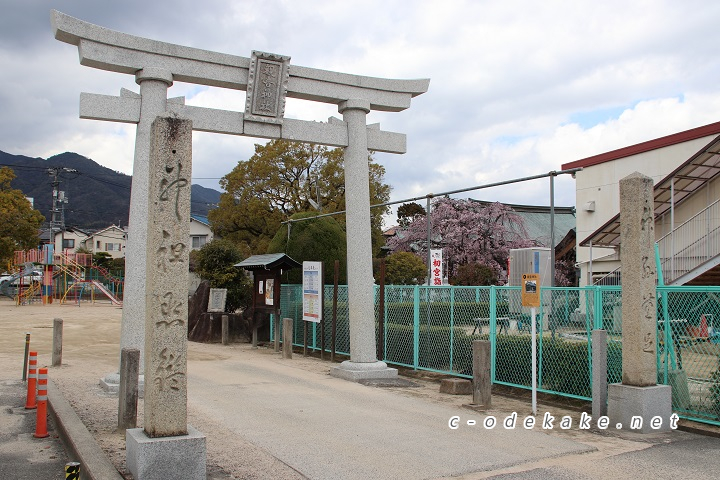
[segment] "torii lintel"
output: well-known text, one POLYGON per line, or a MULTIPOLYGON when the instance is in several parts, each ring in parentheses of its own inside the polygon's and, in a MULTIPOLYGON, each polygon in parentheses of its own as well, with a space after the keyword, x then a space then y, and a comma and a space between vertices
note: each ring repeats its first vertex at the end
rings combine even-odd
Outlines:
MULTIPOLYGON (((101 27, 53 10, 50 15, 55 38, 61 41, 78 46, 81 64, 92 67, 131 75, 149 66, 161 68, 171 72, 174 80, 184 82, 242 90, 247 90, 252 59, 244 57, 210 51, 153 40, 123 33, 101 27)), ((429 79, 387 79, 349 74, 289 65, 287 92, 288 97, 334 104, 351 99, 359 99, 368 101, 372 110, 397 112, 409 108, 411 98, 426 92, 429 85, 429 79)))

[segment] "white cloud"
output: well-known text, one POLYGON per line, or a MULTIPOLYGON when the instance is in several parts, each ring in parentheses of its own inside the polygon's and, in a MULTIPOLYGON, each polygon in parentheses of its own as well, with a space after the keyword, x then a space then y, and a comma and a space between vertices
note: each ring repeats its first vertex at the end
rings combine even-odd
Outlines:
MULTIPOLYGON (((371 0, 360 2, 265 0, 234 2, 206 0, 201 8, 187 0, 167 4, 129 0, 117 5, 84 0, 73 0, 56 7, 78 18, 130 34, 243 56, 257 49, 291 56, 295 65, 389 78, 431 78, 429 91, 413 100, 411 109, 398 113, 371 112, 368 122, 381 122, 381 128, 408 134, 407 155, 378 154, 396 200, 559 170, 561 164, 718 120, 720 61, 715 54, 716 19, 720 17, 720 3, 700 0, 617 1, 431 1, 371 0)), ((114 169, 131 173, 134 126, 78 119, 79 92, 117 95, 121 87, 139 91, 132 76, 94 70, 78 65, 77 48, 52 39, 48 8, 31 2, 0 2, 7 14, 0 18, 0 150, 31 156, 47 156, 71 149, 114 169)), ((253 144, 264 140, 195 133, 193 176, 219 178, 253 153, 253 144)), ((186 95, 188 104, 243 111, 245 93, 176 83, 168 95, 186 95)), ((547 181, 534 182, 466 194, 478 198, 516 203, 547 203, 547 181)), ((321 121, 338 114, 336 106, 289 100, 287 117, 321 121)), ((557 178, 557 204, 574 203, 574 184, 570 178, 557 178)), ((208 179, 203 186, 218 186, 208 179)))

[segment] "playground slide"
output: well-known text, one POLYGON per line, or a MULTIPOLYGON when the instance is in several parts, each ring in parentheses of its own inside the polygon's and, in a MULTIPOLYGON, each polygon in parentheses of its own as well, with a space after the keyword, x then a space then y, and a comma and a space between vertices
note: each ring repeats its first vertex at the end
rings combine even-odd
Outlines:
POLYGON ((13 285, 12 285, 14 281, 22 277, 29 276, 34 272, 35 266, 31 263, 27 263, 23 266, 26 267, 20 272, 12 275, 4 279, 0 283, 0 294, 11 298, 15 298, 17 288, 13 285))
POLYGON ((122 305, 122 301, 121 301, 116 297, 101 283, 95 280, 92 280, 91 283, 110 299, 113 304, 121 306, 122 305))

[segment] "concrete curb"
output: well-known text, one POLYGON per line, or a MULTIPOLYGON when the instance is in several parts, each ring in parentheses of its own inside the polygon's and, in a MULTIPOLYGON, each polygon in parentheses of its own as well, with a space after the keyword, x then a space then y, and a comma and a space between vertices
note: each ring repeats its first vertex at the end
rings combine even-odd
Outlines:
POLYGON ((123 480, 123 478, 109 460, 73 409, 60 390, 48 379, 47 389, 48 393, 49 412, 53 417, 56 427, 68 451, 68 456, 81 463, 81 480, 123 480))

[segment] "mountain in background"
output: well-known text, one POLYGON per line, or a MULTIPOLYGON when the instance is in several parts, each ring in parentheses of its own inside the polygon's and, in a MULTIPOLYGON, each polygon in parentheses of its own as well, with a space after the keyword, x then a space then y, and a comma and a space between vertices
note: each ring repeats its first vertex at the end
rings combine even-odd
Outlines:
MULTIPOLYGON (((68 202, 65 206, 65 227, 75 226, 92 231, 112 225, 127 226, 129 213, 131 176, 103 167, 92 160, 75 153, 66 152, 46 159, 13 155, 0 151, 0 167, 5 166, 12 168, 16 176, 12 183, 12 187, 21 190, 25 196, 33 198, 35 207, 45 216, 47 224, 51 217, 53 177, 47 172, 50 167, 61 167, 77 170, 77 173, 61 171, 58 178, 60 182, 58 190, 64 192, 68 202)), ((219 203, 220 191, 192 184, 191 195, 191 213, 204 216, 219 203)))

